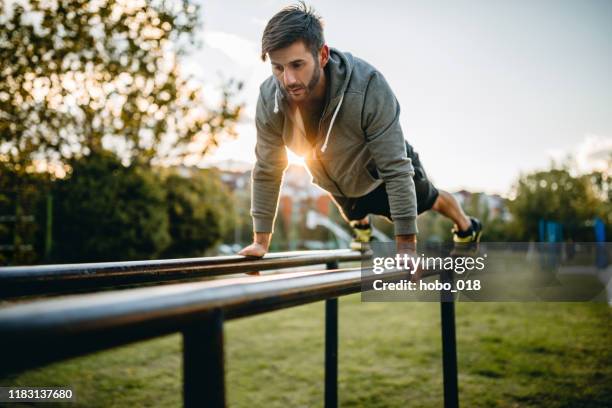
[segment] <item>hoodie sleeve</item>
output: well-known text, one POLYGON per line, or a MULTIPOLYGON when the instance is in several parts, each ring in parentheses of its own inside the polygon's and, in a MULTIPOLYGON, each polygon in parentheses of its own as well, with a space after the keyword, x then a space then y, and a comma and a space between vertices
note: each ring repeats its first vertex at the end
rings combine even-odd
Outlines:
POLYGON ((286 150, 282 137, 282 129, 274 126, 268 115, 268 110, 260 93, 256 110, 256 124, 257 138, 255 150, 256 160, 252 174, 251 214, 255 232, 273 232, 276 213, 278 205, 279 194, 282 178, 288 163, 286 150))
POLYGON ((394 223, 395 235, 415 234, 418 232, 416 223, 417 211, 417 204, 415 188, 413 179, 414 171, 411 160, 407 155, 404 137, 399 122, 400 106, 385 78, 379 72, 375 72, 370 79, 364 95, 364 102, 362 114, 362 127, 365 133, 367 145, 374 160, 379 173, 385 183, 389 201, 391 215, 394 223))

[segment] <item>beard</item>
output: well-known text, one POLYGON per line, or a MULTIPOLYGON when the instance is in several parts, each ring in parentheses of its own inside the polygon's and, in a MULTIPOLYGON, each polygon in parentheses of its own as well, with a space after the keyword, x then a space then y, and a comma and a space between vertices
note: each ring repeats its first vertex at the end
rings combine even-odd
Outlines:
POLYGON ((307 85, 305 86, 302 84, 295 86, 295 85, 287 89, 279 82, 279 87, 285 98, 291 100, 291 96, 289 93, 290 90, 305 89, 305 97, 307 97, 316 87, 319 82, 321 77, 321 73, 322 69, 320 65, 317 60, 317 65, 307 85))
POLYGON ((311 93, 319 82, 321 75, 321 68, 319 64, 317 62, 317 68, 316 66, 315 71, 312 76, 311 79, 308 84, 306 89, 307 93, 311 93))

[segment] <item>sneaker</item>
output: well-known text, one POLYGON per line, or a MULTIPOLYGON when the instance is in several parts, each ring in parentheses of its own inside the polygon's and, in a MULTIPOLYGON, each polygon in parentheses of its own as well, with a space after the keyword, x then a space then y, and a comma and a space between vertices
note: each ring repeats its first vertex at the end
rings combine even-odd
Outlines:
POLYGON ((353 238, 350 244, 350 249, 356 251, 366 251, 368 246, 363 244, 369 244, 372 240, 372 229, 370 224, 359 224, 358 221, 351 221, 350 224, 353 234, 353 238))
POLYGON ((460 231, 456 228, 452 228, 454 246, 451 252, 451 256, 474 256, 478 253, 479 247, 479 243, 482 233, 482 223, 477 219, 470 216, 471 226, 467 231, 460 231))
POLYGON ((468 230, 464 231, 459 231, 455 226, 452 230, 453 236, 453 241, 456 243, 462 243, 466 244, 473 243, 479 243, 482 232, 482 223, 477 219, 470 216, 471 226, 468 230))

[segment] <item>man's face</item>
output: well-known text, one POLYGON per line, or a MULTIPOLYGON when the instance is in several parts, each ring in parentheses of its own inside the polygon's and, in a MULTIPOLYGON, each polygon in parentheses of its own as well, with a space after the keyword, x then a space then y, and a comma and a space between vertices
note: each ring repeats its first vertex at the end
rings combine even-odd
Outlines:
POLYGON ((326 62, 325 52, 328 50, 325 45, 316 59, 302 41, 297 41, 287 47, 269 53, 273 73, 280 85, 285 95, 291 101, 298 104, 309 100, 317 84, 319 83, 323 67, 326 62))

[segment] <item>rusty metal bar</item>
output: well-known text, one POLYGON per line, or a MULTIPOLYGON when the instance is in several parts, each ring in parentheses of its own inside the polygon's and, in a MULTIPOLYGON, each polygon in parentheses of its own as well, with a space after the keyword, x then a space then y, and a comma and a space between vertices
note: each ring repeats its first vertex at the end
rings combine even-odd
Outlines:
POLYGON ((21 296, 64 293, 92 290, 97 291, 103 288, 134 284, 166 283, 170 281, 184 281, 204 277, 232 274, 247 272, 294 267, 361 260, 364 254, 348 250, 330 250, 328 251, 299 251, 267 254, 263 259, 239 256, 231 256, 161 260, 53 265, 13 267, 0 268, 0 298, 13 298, 21 296))

